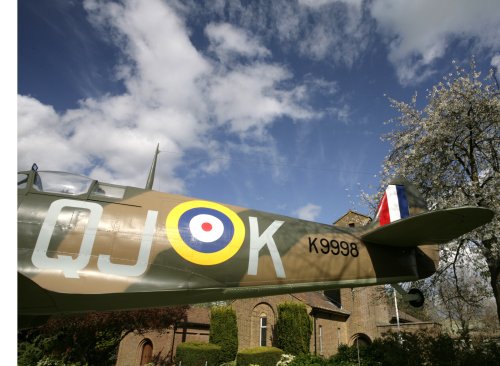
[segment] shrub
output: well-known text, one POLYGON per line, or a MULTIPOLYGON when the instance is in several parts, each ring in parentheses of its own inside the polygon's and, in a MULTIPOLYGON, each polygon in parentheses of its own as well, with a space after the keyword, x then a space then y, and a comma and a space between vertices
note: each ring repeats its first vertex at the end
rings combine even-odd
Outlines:
MULTIPOLYGON (((350 347, 344 344, 339 346, 337 354, 331 357, 325 365, 332 366, 358 366, 358 348, 356 344, 350 347)), ((359 347, 359 354, 362 366, 378 366, 385 365, 378 361, 382 356, 378 355, 379 347, 376 346, 372 347, 371 345, 367 347, 359 347)), ((376 339, 373 344, 378 341, 376 339)))
POLYGON ((236 360, 234 360, 232 361, 220 364, 219 366, 236 366, 236 360))
POLYGON ((310 354, 301 354, 303 355, 296 356, 293 360, 289 365, 290 366, 324 366, 327 364, 325 359, 319 356, 314 355, 310 354))
POLYGON ((500 365, 500 346, 498 343, 498 339, 486 339, 478 338, 473 340, 469 345, 463 345, 459 348, 460 352, 458 353, 459 365, 467 366, 480 365, 500 365))
MULTIPOLYGON (((500 365, 500 348, 495 341, 479 340, 468 342, 461 339, 456 339, 446 334, 434 335, 422 331, 415 333, 402 332, 399 336, 396 332, 384 334, 382 338, 375 339, 373 343, 366 347, 360 347, 359 352, 362 366, 397 366, 401 365, 412 366, 430 365, 437 366, 453 365, 460 366, 487 365, 500 365)), ((339 347, 338 353, 330 359, 328 365, 358 365, 356 344, 350 347, 344 346, 339 347)), ((291 363, 290 366, 300 366, 291 363)))
POLYGON ((275 366, 280 359, 283 351, 277 348, 273 347, 256 347, 242 350, 237 354, 236 361, 236 366, 248 366, 252 365, 267 366, 275 366))
POLYGON ((421 347, 424 352, 424 356, 428 363, 432 365, 455 365, 459 364, 457 358, 461 352, 458 348, 458 342, 446 334, 439 334, 439 335, 432 337, 422 335, 420 338, 422 345, 421 347))
POLYGON ((286 353, 282 354, 280 359, 276 365, 277 366, 286 366, 290 365, 293 360, 294 360, 296 356, 289 354, 284 354, 286 353))
POLYGON ((233 309, 229 307, 224 306, 222 307, 215 307, 211 309, 209 342, 221 346, 221 358, 218 362, 222 363, 235 360, 236 355, 238 348, 238 332, 236 315, 233 309))
POLYGON ((278 305, 278 315, 275 329, 276 331, 276 345, 286 353, 296 355, 309 353, 310 349, 310 342, 312 331, 312 322, 307 312, 305 305, 300 303, 285 303, 278 305))
POLYGON ((221 351, 220 346, 212 344, 207 343, 189 342, 178 344, 176 352, 175 363, 179 365, 179 362, 186 366, 205 366, 206 361, 208 366, 215 366, 219 365, 220 353, 221 351))

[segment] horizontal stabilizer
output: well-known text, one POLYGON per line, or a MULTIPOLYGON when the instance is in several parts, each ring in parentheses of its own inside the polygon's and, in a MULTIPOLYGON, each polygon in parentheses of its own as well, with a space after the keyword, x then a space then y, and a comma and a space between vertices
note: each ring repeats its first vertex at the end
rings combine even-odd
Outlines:
POLYGON ((362 236, 363 241, 377 244, 400 247, 412 247, 423 244, 432 244, 445 243, 459 237, 464 234, 476 228, 489 222, 493 218, 494 214, 492 210, 481 207, 460 207, 434 211, 430 211, 403 219, 378 228, 362 236))

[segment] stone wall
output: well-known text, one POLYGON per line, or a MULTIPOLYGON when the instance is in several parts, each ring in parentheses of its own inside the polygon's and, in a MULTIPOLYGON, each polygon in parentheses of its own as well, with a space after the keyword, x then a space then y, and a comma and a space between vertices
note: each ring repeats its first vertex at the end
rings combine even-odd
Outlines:
POLYGON ((170 330, 164 333, 154 332, 148 332, 142 335, 130 333, 124 337, 120 344, 117 357, 117 365, 124 366, 135 366, 140 365, 142 355, 144 346, 149 339, 153 347, 152 354, 162 357, 168 357, 171 351, 172 339, 172 331, 170 330))
MULTIPOLYGON (((260 318, 265 315, 267 319, 267 333, 266 346, 274 345, 273 338, 277 315, 277 306, 282 303, 289 302, 304 303, 292 295, 279 295, 266 297, 248 299, 236 300, 231 305, 236 312, 238 327, 239 349, 251 348, 259 346, 261 339, 260 318)), ((313 331, 311 336, 310 351, 312 353, 320 354, 327 357, 336 353, 339 345, 347 342, 347 332, 345 324, 345 316, 339 316, 326 311, 316 311, 310 306, 306 304, 306 308, 308 312, 312 317, 313 323, 313 331)))
POLYGON ((341 289, 342 308, 352 313, 346 322, 346 326, 349 336, 345 344, 352 345, 358 335, 366 335, 371 341, 379 335, 377 327, 380 324, 387 324, 391 316, 389 316, 391 307, 383 293, 384 289, 383 286, 376 286, 372 287, 362 287, 350 289, 341 289))
POLYGON ((238 327, 239 349, 255 347, 259 346, 260 336, 260 317, 263 315, 267 316, 267 335, 266 344, 269 346, 273 344, 273 339, 274 327, 276 323, 277 311, 277 305, 284 302, 298 301, 290 295, 279 295, 277 296, 272 296, 256 298, 235 300, 231 305, 236 313, 238 327))
POLYGON ((136 366, 140 364, 145 344, 149 341, 153 345, 152 355, 163 359, 168 359, 174 356, 178 344, 186 342, 196 342, 209 343, 209 329, 207 325, 200 327, 196 327, 192 325, 185 324, 181 324, 176 329, 170 328, 161 333, 154 331, 141 334, 130 333, 124 337, 120 344, 117 357, 117 366, 136 366))

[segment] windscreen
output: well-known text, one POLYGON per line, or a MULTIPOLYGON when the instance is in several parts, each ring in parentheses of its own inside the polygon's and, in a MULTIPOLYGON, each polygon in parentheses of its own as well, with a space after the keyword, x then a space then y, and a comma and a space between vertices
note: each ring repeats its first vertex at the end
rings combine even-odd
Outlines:
POLYGON ((70 195, 79 195, 87 193, 94 180, 84 176, 69 173, 61 172, 40 171, 36 173, 33 189, 43 192, 54 193, 60 193, 70 195))

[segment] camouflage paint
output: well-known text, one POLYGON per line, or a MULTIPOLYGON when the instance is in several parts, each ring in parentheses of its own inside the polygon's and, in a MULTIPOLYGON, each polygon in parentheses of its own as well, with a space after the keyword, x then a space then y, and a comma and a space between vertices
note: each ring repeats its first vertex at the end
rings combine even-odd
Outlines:
MULTIPOLYGON (((351 287, 410 281, 429 276, 435 271, 438 259, 437 245, 427 241, 425 246, 388 246, 365 241, 364 236, 380 231, 376 238, 384 233, 377 223, 361 228, 343 228, 177 195, 130 187, 113 186, 126 190, 123 199, 115 199, 91 194, 98 183, 94 181, 88 192, 78 196, 40 192, 33 187, 35 171, 30 171, 26 187, 18 190, 18 240, 19 314, 30 315, 85 311, 142 308, 344 287, 351 287), (186 225, 192 217, 209 218, 197 229, 186 225)), ((409 188, 410 215, 422 213, 426 209, 409 188)))

